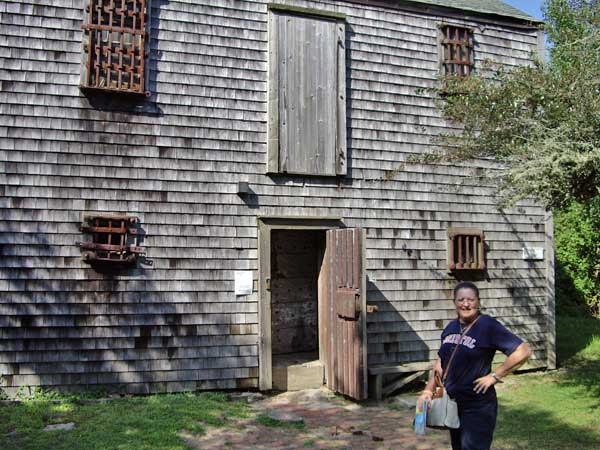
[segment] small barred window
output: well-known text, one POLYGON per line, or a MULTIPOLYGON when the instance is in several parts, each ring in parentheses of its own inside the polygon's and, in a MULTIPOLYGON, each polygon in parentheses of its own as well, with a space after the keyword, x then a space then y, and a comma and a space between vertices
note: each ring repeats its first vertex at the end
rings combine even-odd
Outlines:
POLYGON ((450 228, 448 231, 448 267, 450 271, 461 270, 485 270, 484 235, 483 231, 479 229, 463 228, 450 228))
POLYGON ((145 50, 147 34, 147 0, 89 0, 86 10, 86 20, 83 26, 84 34, 84 65, 81 84, 82 88, 103 90, 107 91, 150 95, 145 89, 145 71, 146 55, 145 50))
POLYGON ((469 76, 472 73, 474 64, 474 56, 473 33, 471 29, 462 27, 448 25, 440 26, 442 37, 441 45, 442 47, 442 70, 445 75, 455 75, 463 77, 469 76))
POLYGON ((139 243, 139 220, 136 216, 118 215, 98 215, 96 216, 85 216, 81 227, 81 231, 90 235, 90 241, 77 244, 85 251, 84 256, 85 262, 94 266, 99 264, 118 268, 135 264, 139 256, 145 256, 144 250, 139 243))

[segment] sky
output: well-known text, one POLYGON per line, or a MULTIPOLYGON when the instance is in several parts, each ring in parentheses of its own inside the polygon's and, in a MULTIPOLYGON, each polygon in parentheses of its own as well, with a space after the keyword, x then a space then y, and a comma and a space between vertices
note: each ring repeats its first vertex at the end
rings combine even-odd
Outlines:
POLYGON ((526 13, 532 16, 537 18, 542 19, 541 6, 544 0, 502 0, 506 3, 517 8, 526 13))

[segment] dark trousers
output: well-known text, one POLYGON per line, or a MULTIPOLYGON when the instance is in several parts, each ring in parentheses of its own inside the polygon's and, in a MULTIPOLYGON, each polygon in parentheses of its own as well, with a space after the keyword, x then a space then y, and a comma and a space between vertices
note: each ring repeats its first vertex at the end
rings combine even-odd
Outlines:
POLYGON ((452 447, 453 450, 490 450, 496 423, 498 405, 496 396, 494 391, 493 395, 485 395, 481 399, 465 401, 457 401, 460 423, 460 428, 455 430, 450 431, 452 447))

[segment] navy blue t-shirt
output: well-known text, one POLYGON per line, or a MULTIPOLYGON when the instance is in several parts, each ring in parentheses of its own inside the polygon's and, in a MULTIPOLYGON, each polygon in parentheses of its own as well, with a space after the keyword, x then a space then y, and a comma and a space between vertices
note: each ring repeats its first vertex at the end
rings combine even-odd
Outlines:
MULTIPOLYGON (((453 359, 445 384, 447 391, 450 396, 459 400, 473 400, 495 395, 495 391, 492 387, 484 394, 478 394, 473 391, 475 380, 490 373, 492 362, 497 349, 509 356, 523 341, 491 316, 482 315, 462 339, 461 345, 453 359)), ((461 336, 460 324, 458 318, 447 325, 442 334, 442 344, 438 353, 441 359, 444 370, 461 336)))

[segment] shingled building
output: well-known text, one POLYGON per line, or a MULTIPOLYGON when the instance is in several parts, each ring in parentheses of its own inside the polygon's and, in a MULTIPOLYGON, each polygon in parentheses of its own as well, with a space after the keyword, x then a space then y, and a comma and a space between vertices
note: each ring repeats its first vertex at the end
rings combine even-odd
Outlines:
POLYGON ((433 138, 457 125, 442 118, 432 92, 441 74, 472 75, 488 60, 510 67, 531 63, 544 46, 538 21, 496 0, 459 1, 241 0, 17 0, 0 4, 0 386, 8 393, 26 385, 68 389, 90 386, 135 393, 234 388, 294 388, 293 373, 358 399, 367 396, 369 379, 377 395, 394 390, 407 375, 427 369, 436 355, 441 329, 455 316, 450 291, 458 278, 478 281, 485 309, 527 340, 534 350, 531 367, 554 367, 554 321, 552 219, 531 201, 499 212, 493 187, 479 176, 494 164, 490 160, 456 165, 405 164, 409 157, 433 150, 433 138))

